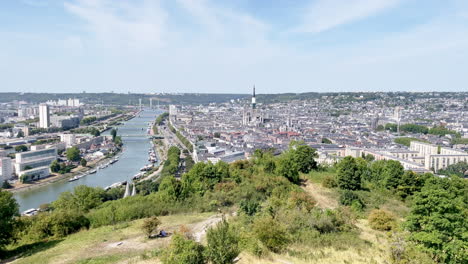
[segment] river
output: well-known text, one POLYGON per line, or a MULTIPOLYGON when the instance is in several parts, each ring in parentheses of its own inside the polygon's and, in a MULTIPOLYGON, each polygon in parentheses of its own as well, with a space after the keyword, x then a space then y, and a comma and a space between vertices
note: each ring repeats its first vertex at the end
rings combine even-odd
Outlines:
POLYGON ((124 144, 123 151, 120 155, 119 161, 111 165, 104 169, 98 170, 97 174, 91 174, 73 182, 66 180, 60 181, 43 186, 20 192, 13 194, 20 206, 20 212, 32 208, 37 208, 42 204, 51 202, 57 199, 60 194, 65 191, 72 191, 75 186, 84 185, 95 187, 105 187, 120 181, 130 180, 144 165, 148 164, 148 149, 151 147, 150 140, 142 134, 146 134, 148 123, 153 121, 163 111, 146 109, 138 116, 126 122, 122 125, 118 127, 118 135, 124 135, 122 138, 124 144))

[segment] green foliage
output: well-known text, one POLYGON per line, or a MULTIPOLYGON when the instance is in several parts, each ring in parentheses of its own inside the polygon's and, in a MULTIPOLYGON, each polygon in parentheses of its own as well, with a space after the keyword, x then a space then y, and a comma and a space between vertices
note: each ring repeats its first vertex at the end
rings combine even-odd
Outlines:
POLYGON ((452 263, 466 263, 468 260, 468 253, 466 250, 468 243, 466 236, 468 228, 468 223, 466 220, 468 216, 466 193, 468 193, 468 183, 464 180, 456 177, 447 179, 431 178, 426 184, 419 193, 415 194, 410 215, 408 216, 406 226, 410 232, 411 230, 410 239, 421 245, 426 252, 430 253, 437 262, 452 263))
POLYGON ((180 264, 184 263, 197 264, 201 264, 205 263, 204 248, 202 245, 194 241, 186 239, 177 233, 176 235, 174 235, 168 248, 164 252, 162 258, 162 262, 165 264, 180 264))
POLYGON ((448 129, 447 128, 442 126, 437 126, 439 127, 434 127, 428 130, 429 134, 441 136, 449 135, 453 135, 459 138, 460 136, 460 134, 455 131, 448 129))
POLYGON ((385 126, 385 130, 392 132, 397 132, 398 127, 397 124, 389 123, 388 122, 385 126))
POLYGON ((9 189, 13 187, 9 182, 5 180, 6 181, 2 181, 4 182, 2 183, 0 188, 5 189, 9 189))
POLYGON ((404 199, 414 194, 415 193, 419 192, 424 185, 426 180, 431 177, 433 177, 433 175, 429 173, 427 174, 421 174, 415 173, 412 171, 405 171, 401 178, 397 188, 397 193, 400 197, 404 199))
POLYGON ((86 212, 93 208, 95 208, 101 204, 105 198, 105 194, 104 190, 98 187, 90 187, 83 185, 75 187, 73 193, 69 192, 62 192, 56 201, 52 202, 52 206, 54 209, 65 210, 72 210, 80 212, 86 212))
POLYGON ((298 170, 300 172, 305 173, 309 173, 313 169, 317 169, 317 163, 314 158, 318 157, 316 150, 309 146, 296 142, 292 142, 290 147, 289 154, 292 160, 296 164, 294 165, 298 170))
POLYGON ((366 172, 367 168, 362 165, 358 163, 357 159, 350 156, 347 156, 337 164, 338 169, 337 172, 337 179, 338 187, 342 189, 353 190, 359 190, 361 187, 361 178, 366 172))
POLYGON ((247 215, 252 216, 256 214, 260 209, 260 205, 257 201, 250 199, 244 199, 246 200, 242 200, 239 205, 240 210, 247 215))
POLYGON ((453 138, 451 143, 455 145, 456 144, 468 144, 468 138, 462 138, 457 137, 453 138))
POLYGON ((71 130, 72 133, 79 134, 90 134, 96 137, 99 136, 100 136, 100 132, 97 128, 93 127, 88 127, 84 128, 79 128, 71 130))
POLYGON ((327 175, 323 178, 322 182, 322 186, 326 188, 336 188, 338 186, 337 182, 336 177, 335 177, 331 175, 327 175))
POLYGON ((52 212, 47 212, 39 214, 28 219, 23 218, 23 224, 29 227, 25 229, 24 240, 35 241, 39 241, 48 238, 60 238, 78 231, 83 228, 89 228, 89 220, 83 215, 75 211, 61 210, 57 210, 52 212))
POLYGON ((50 168, 53 173, 55 173, 59 172, 61 167, 60 166, 59 162, 56 160, 55 160, 51 163, 50 168))
POLYGON ((253 231, 257 239, 259 239, 262 243, 264 245, 270 250, 274 252, 279 252, 283 251, 290 241, 287 231, 286 226, 277 221, 270 217, 261 217, 263 218, 258 218, 254 221, 253 226, 253 231))
POLYGON ((80 160, 81 158, 80 154, 80 150, 76 147, 71 147, 66 150, 66 156, 69 161, 75 161, 75 162, 80 160))
POLYGON ((206 254, 211 263, 216 264, 228 264, 233 263, 233 260, 238 256, 240 252, 238 244, 239 239, 235 231, 231 229, 227 221, 223 219, 215 228, 210 228, 207 233, 207 245, 206 254))
POLYGON ((19 145, 15 147, 15 151, 18 152, 24 152, 28 150, 28 147, 25 145, 19 145))
POLYGON ((299 183, 299 173, 298 164, 294 161, 292 157, 288 155, 283 155, 278 161, 276 165, 276 173, 279 175, 284 177, 293 183, 299 183))
POLYGON ((117 130, 114 128, 112 128, 110 132, 110 135, 112 136, 112 140, 114 143, 117 135, 117 130))
POLYGON ((426 126, 414 124, 405 124, 400 126, 400 130, 401 132, 416 133, 426 134, 430 131, 429 130, 426 126))
POLYGON ((83 118, 80 122, 81 125, 88 125, 96 121, 98 119, 94 116, 90 116, 92 117, 87 117, 83 118))
POLYGON ((321 143, 326 144, 332 144, 332 141, 327 138, 322 138, 321 143))
POLYGON ((340 204, 348 206, 354 205, 352 204, 356 202, 356 201, 361 204, 364 204, 359 196, 355 192, 348 190, 342 190, 340 194, 340 198, 339 200, 340 204))
POLYGON ((449 176, 454 175, 461 177, 464 177, 466 172, 468 171, 468 162, 462 162, 459 162, 458 163, 449 165, 447 168, 440 170, 436 173, 443 175, 449 176))
POLYGON ((142 229, 143 231, 149 239, 155 232, 157 232, 158 227, 161 225, 161 221, 155 216, 152 217, 147 219, 143 222, 142 229))
POLYGON ((161 125, 163 124, 164 120, 165 120, 169 117, 169 113, 167 112, 165 112, 163 113, 156 118, 155 123, 155 124, 160 126, 161 125))
POLYGON ((396 222, 395 217, 389 212, 388 211, 375 209, 371 211, 368 218, 369 224, 372 229, 383 231, 387 231, 391 230, 395 228, 396 222))
POLYGON ((13 228, 15 224, 15 217, 19 215, 19 207, 16 201, 13 196, 11 192, 0 189, 0 250, 7 244, 9 243, 12 238, 13 232, 13 228))
POLYGON ((21 129, 17 134, 17 138, 21 138, 24 137, 24 133, 21 129))
POLYGON ((80 163, 80 164, 82 167, 86 167, 87 165, 87 160, 85 158, 81 158, 80 163))
POLYGON ((382 172, 383 183, 385 187, 389 189, 393 189, 397 188, 401 180, 404 173, 404 169, 402 165, 401 165, 399 161, 391 160, 386 160, 382 172))
POLYGON ((400 138, 395 138, 394 142, 398 144, 401 144, 405 146, 410 147, 410 145, 411 141, 426 142, 428 141, 420 139, 419 138, 409 137, 398 137, 400 138))

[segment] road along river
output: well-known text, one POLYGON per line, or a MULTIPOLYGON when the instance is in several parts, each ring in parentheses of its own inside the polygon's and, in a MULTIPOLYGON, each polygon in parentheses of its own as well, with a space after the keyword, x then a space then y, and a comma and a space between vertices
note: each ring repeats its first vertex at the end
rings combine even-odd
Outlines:
POLYGON ((76 181, 70 182, 66 179, 43 186, 20 192, 13 194, 20 206, 20 212, 33 208, 37 208, 42 204, 51 202, 57 199, 60 193, 67 191, 72 191, 75 186, 84 185, 95 187, 105 187, 120 181, 130 180, 133 176, 139 172, 139 169, 148 164, 148 151, 151 146, 149 137, 144 136, 147 132, 148 124, 154 121, 157 116, 163 111, 149 109, 142 112, 136 117, 126 122, 122 125, 118 127, 118 135, 123 135, 122 139, 124 144, 123 148, 123 152, 119 154, 119 161, 103 169, 99 169, 97 173, 88 175, 76 181))

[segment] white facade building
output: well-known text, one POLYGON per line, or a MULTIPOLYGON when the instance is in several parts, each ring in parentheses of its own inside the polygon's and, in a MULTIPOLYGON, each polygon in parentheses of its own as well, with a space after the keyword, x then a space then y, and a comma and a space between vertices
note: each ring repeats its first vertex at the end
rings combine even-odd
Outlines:
POLYGON ((50 110, 48 105, 46 104, 40 104, 39 107, 39 127, 42 128, 49 128, 50 126, 50 110))
POLYGON ((4 183, 3 182, 8 180, 11 179, 13 172, 12 159, 8 157, 0 157, 0 183, 4 183))
POLYGON ((63 141, 66 145, 66 147, 70 147, 76 144, 76 138, 75 134, 71 134, 72 133, 68 134, 61 134, 60 137, 62 143, 63 141))
POLYGON ((16 173, 22 182, 28 182, 26 181, 36 180, 50 175, 50 166, 53 161, 57 159, 57 148, 49 148, 47 149, 42 149, 38 150, 19 153, 16 153, 16 157, 14 165, 16 173))

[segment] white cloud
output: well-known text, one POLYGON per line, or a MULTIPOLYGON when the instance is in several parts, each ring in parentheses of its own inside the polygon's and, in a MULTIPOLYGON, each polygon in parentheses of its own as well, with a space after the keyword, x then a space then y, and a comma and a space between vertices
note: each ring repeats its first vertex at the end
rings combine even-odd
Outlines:
POLYGON ((294 29, 295 32, 314 33, 318 33, 329 30, 338 26, 357 21, 376 14, 397 5, 402 0, 318 0, 311 3, 305 10, 302 19, 301 25, 294 29))
POLYGON ((141 1, 137 4, 133 1, 85 0, 77 0, 73 2, 65 2, 65 7, 68 11, 86 21, 88 29, 95 34, 96 38, 106 44, 107 48, 118 47, 131 48, 136 50, 160 47, 164 44, 165 26, 167 18, 167 14, 159 5, 159 1, 141 1))

